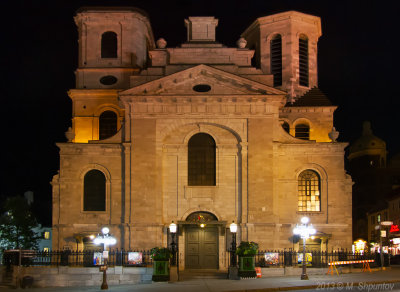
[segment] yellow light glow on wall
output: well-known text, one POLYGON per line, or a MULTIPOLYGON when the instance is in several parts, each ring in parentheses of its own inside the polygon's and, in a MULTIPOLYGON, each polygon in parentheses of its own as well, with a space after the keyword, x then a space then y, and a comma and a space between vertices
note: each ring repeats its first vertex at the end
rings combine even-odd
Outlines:
POLYGON ((361 253, 361 255, 364 251, 366 247, 367 242, 361 239, 360 239, 354 242, 355 249, 355 252, 361 253))

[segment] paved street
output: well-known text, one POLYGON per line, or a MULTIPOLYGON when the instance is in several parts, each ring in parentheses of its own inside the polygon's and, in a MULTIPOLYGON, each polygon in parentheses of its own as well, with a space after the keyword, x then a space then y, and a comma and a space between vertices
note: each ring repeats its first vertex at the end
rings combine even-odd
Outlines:
MULTIPOLYGON (((370 273, 360 273, 342 274, 338 276, 324 275, 320 275, 310 276, 309 280, 300 280, 298 276, 286 276, 256 279, 243 279, 239 281, 224 279, 212 279, 208 278, 198 279, 193 279, 172 283, 160 283, 114 286, 109 286, 109 291, 116 291, 120 292, 137 291, 151 292, 155 291, 176 292, 199 292, 208 291, 212 292, 223 291, 248 291, 250 292, 295 290, 304 291, 400 291, 400 267, 393 267, 389 270, 383 271, 377 271, 370 273)), ((62 291, 100 291, 100 282, 98 287, 79 287, 57 288, 40 288, 28 289, 31 291, 41 291, 45 292, 62 291)), ((0 291, 14 291, 23 289, 12 289, 0 288, 0 291)))

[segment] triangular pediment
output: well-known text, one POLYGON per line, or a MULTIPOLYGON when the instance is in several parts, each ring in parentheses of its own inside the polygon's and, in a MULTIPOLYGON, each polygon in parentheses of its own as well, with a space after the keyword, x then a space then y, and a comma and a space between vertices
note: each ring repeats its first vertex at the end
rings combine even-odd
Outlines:
POLYGON ((210 95, 241 95, 246 96, 253 95, 286 95, 286 92, 277 89, 255 81, 205 65, 199 65, 152 81, 151 81, 119 93, 120 97, 127 96, 187 96, 210 95))

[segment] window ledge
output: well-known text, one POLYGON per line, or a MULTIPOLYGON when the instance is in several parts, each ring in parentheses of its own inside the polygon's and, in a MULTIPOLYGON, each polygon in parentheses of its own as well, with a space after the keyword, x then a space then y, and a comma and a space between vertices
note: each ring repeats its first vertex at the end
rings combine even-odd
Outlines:
POLYGON ((311 217, 312 216, 325 215, 325 212, 323 211, 296 211, 296 214, 302 215, 306 215, 311 217))

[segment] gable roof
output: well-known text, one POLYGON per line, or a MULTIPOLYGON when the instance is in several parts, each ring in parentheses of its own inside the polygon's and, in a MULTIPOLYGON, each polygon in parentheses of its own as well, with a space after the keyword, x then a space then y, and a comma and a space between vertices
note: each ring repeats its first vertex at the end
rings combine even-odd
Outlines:
POLYGON ((194 95, 267 95, 286 95, 286 92, 264 84, 209 66, 202 64, 160 78, 137 86, 126 90, 119 93, 120 96, 128 96, 132 95, 139 96, 168 95, 183 95, 187 96, 194 95), (204 84, 208 83, 212 84, 210 91, 199 92, 194 89, 194 85, 204 84))
POLYGON ((286 104, 286 107, 320 107, 333 106, 333 105, 326 95, 318 88, 317 87, 313 87, 302 96, 297 99, 294 103, 290 103, 286 104))

